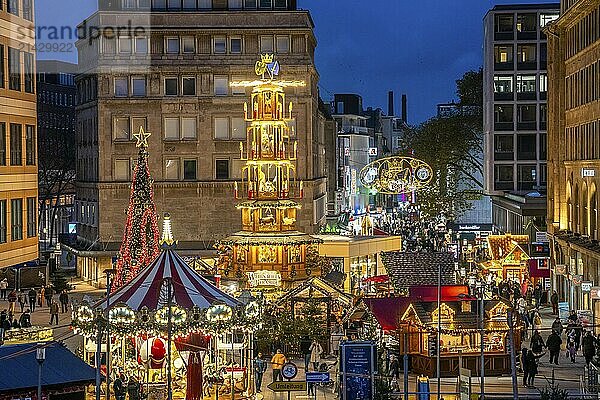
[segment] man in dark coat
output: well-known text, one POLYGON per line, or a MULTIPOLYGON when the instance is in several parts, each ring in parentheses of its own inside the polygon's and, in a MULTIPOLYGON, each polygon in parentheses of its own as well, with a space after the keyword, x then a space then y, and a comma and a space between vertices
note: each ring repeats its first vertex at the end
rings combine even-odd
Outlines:
POLYGON ((113 383, 113 389, 115 397, 118 400, 125 400, 126 394, 126 388, 124 382, 124 378, 123 374, 119 374, 113 383))
POLYGON ((27 328, 31 327, 31 317, 30 310, 28 309, 26 309, 24 313, 20 316, 19 323, 22 329, 23 328, 27 328))
POLYGON ((560 336, 562 334, 563 326, 561 321, 560 318, 557 317, 553 323, 552 326, 552 331, 557 333, 560 336))
POLYGON ((558 313, 558 308, 559 298, 558 293, 554 290, 550 300, 551 300, 552 308, 553 309, 552 313, 553 315, 557 315, 558 313))
POLYGON ((34 312, 35 311, 37 294, 36 290, 33 288, 31 288, 28 292, 29 305, 32 312, 34 312))
POLYGON ((560 347, 563 341, 554 329, 548 338, 546 342, 546 346, 550 353, 550 364, 554 363, 558 366, 558 358, 560 351, 560 347))
POLYGON ((591 332, 586 331, 582 341, 582 348, 584 357, 587 365, 591 362, 593 358, 596 353, 595 344, 595 340, 591 332))
POLYGON ((537 361, 532 351, 529 350, 526 357, 525 368, 523 369, 527 372, 524 373, 524 386, 530 387, 534 387, 534 380, 536 375, 538 371, 537 361))
POLYGON ((533 353, 537 355, 543 352, 544 342, 538 330, 535 330, 530 343, 530 347, 533 353))

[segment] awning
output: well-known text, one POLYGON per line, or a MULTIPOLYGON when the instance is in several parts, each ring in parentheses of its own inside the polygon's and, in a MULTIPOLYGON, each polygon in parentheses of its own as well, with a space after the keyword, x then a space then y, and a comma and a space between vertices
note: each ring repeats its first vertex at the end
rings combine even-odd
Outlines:
POLYGON ((376 319, 384 331, 395 331, 398 327, 401 321, 401 317, 410 303, 409 299, 405 297, 393 297, 389 298, 367 298, 361 299, 369 309, 376 319))
POLYGON ((389 276, 387 275, 377 275, 379 276, 375 276, 364 278, 362 282, 365 283, 388 283, 389 281, 389 276))

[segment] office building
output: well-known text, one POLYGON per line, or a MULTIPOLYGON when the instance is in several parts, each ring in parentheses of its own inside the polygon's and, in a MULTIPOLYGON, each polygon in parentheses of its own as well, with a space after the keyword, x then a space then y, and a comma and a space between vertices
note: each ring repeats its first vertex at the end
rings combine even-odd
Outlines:
POLYGON ((37 212, 38 182, 37 176, 36 125, 35 48, 33 17, 33 0, 0 0, 0 69, 0 268, 4 268, 36 261, 38 257, 38 235, 37 212))
POLYGON ((547 173, 546 156, 547 99, 548 79, 546 71, 547 57, 547 42, 543 27, 559 16, 559 4, 529 4, 525 5, 499 5, 489 11, 484 18, 484 159, 485 192, 492 196, 492 219, 495 231, 518 234, 527 233, 533 236, 537 230, 545 230, 547 173))
POLYGON ((37 93, 39 180, 39 212, 40 244, 42 251, 50 251, 58 242, 59 235, 68 234, 73 211, 75 192, 74 188, 76 153, 76 122, 75 109, 77 98, 77 90, 75 84, 75 75, 77 68, 75 64, 54 60, 37 60, 37 93))
MULTIPOLYGON (((571 309, 591 309, 593 298, 584 287, 592 285, 597 286, 600 281, 600 265, 599 200, 598 187, 600 183, 600 1, 596 0, 562 1, 560 18, 547 27, 549 61, 548 74, 551 83, 548 98, 549 117, 548 122, 548 230, 552 246, 552 264, 553 287, 558 290, 560 297, 570 303, 571 309)), ((593 306, 597 316, 600 311, 597 300, 593 306)))
POLYGON ((295 0, 126 0, 120 1, 101 1, 99 10, 80 25, 97 29, 103 33, 77 41, 80 71, 76 78, 79 101, 77 108, 78 138, 76 195, 77 245, 62 247, 76 256, 79 273, 93 283, 101 281, 103 270, 109 267, 122 239, 133 164, 138 153, 131 135, 141 127, 152 134, 149 139, 149 169, 154 181, 155 202, 159 213, 169 212, 173 223, 173 234, 179 241, 180 252, 191 257, 213 250, 215 241, 241 229, 239 214, 235 211, 234 182, 241 180, 240 142, 246 138, 243 106, 249 95, 244 88, 231 87, 228 82, 255 79, 255 63, 261 59, 259 54, 270 53, 283 66, 281 79, 305 81, 306 85, 286 91, 287 99, 293 103, 294 133, 298 140, 298 169, 296 175, 304 184, 303 210, 296 224, 299 230, 310 234, 318 231, 325 220, 327 198, 325 173, 324 124, 319 116, 318 77, 314 62, 315 39, 312 19, 308 11, 297 9, 295 0))

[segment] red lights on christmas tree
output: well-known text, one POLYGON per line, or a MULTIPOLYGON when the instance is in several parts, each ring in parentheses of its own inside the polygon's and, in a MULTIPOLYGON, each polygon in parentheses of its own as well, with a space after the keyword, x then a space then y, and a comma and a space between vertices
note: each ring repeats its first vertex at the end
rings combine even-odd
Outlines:
POLYGON ((139 133, 134 134, 139 148, 138 162, 135 168, 131 187, 131 191, 124 234, 116 266, 116 273, 112 286, 112 291, 116 290, 129 282, 142 269, 151 263, 159 254, 159 234, 156 208, 153 197, 152 180, 150 176, 147 160, 148 156, 147 148, 148 144, 147 140, 150 135, 140 127, 139 133))

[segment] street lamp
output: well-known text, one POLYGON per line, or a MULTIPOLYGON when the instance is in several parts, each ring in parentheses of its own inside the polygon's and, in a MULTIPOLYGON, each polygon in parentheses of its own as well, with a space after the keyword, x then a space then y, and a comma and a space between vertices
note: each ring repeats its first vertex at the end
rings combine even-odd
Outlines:
MULTIPOLYGON (((44 362, 46 357, 45 353, 45 349, 44 347, 40 347, 36 349, 36 359, 38 363, 38 379, 37 396, 37 400, 41 400, 42 392, 42 366, 44 362)), ((40 346, 45 346, 42 344, 37 344, 40 346)))

